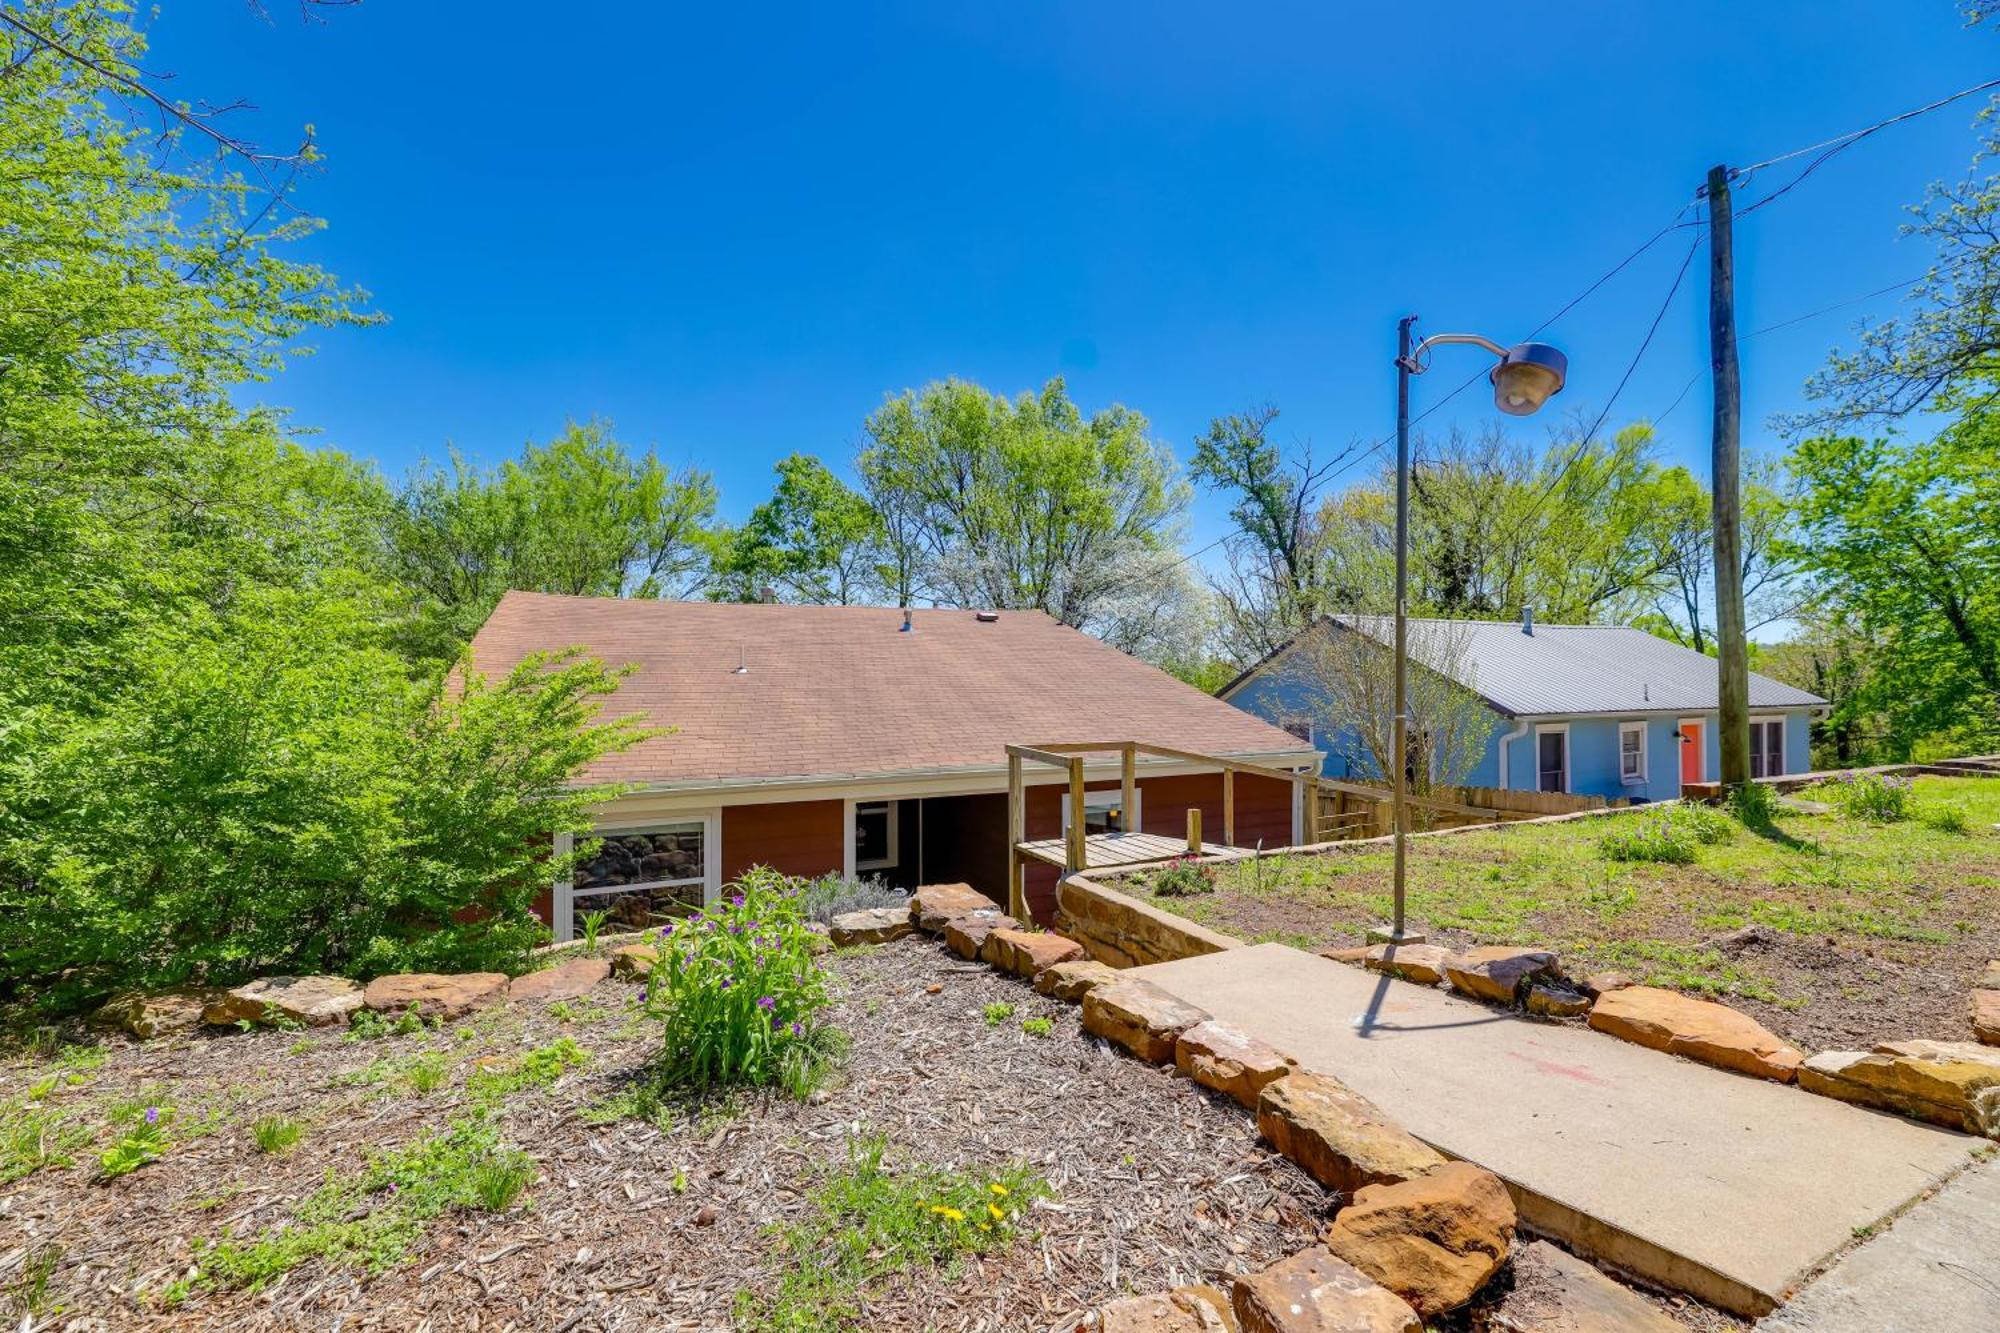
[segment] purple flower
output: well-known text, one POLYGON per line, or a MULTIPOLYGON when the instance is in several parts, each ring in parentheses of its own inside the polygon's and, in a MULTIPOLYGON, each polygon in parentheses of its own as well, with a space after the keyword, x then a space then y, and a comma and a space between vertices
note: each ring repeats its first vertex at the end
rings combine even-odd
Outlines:
POLYGON ((673 933, 675 929, 675 923, 669 922, 659 927, 658 936, 662 941, 668 939, 673 933))
POLYGON ((766 995, 758 998, 756 1002, 757 1007, 768 1011, 774 1009, 776 1004, 774 997, 766 995))
POLYGON ((736 894, 731 897, 730 901, 733 906, 740 907, 744 906, 746 901, 745 896, 741 894, 736 894))
POLYGON ((147 1125, 154 1126, 158 1124, 160 1116, 160 1112, 158 1106, 150 1106, 145 1110, 144 1118, 147 1125))
POLYGON ((803 1029, 801 1023, 795 1021, 790 1024, 791 1035, 794 1037, 802 1036, 803 1029))
POLYGON ((733 979, 726 977, 721 980, 719 989, 726 990, 731 988, 733 984, 733 979))

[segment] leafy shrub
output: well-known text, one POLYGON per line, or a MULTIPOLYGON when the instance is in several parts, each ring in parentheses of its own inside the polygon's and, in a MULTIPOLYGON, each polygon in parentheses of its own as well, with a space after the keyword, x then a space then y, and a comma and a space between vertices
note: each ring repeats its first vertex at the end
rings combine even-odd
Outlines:
POLYGON ((1848 817, 1874 823, 1900 822, 1912 817, 1910 783, 1906 778, 1875 773, 1844 774, 1825 784, 1821 789, 1829 800, 1848 817))
POLYGON ((1934 831, 1956 834, 1966 833, 1968 826, 1968 817, 1964 807, 1948 804, 1927 804, 1916 807, 1915 818, 1926 827, 1934 831))
POLYGON ((691 918, 660 928, 657 944, 660 955, 648 978, 647 1008, 662 1024, 663 1040, 656 1071, 667 1085, 700 1089, 733 1085, 782 1085, 798 1096, 810 1092, 824 1073, 837 1040, 818 1020, 829 1001, 825 979, 812 957, 817 938, 808 929, 799 882, 759 866, 729 888, 723 901, 691 918))
POLYGON ((1148 886, 1155 896, 1170 897, 1193 896, 1213 892, 1217 883, 1217 876, 1213 865, 1201 861, 1191 856, 1182 856, 1152 875, 1148 886))
POLYGON ((629 723, 596 720, 618 677, 595 662, 536 657, 493 685, 471 671, 449 684, 420 675, 390 653, 357 645, 346 615, 294 597, 245 595, 222 639, 163 625, 153 642, 130 644, 132 687, 61 738, 0 737, 0 883, 7 887, 9 929, 0 935, 0 973, 22 980, 45 978, 44 1003, 75 1004, 112 986, 234 981, 261 973, 518 970, 547 931, 528 911, 534 896, 563 875, 551 841, 557 832, 587 833, 604 791, 573 784, 583 765, 642 734, 629 723))
POLYGON ((801 909, 807 919, 823 925, 830 924, 833 917, 847 912, 882 907, 905 908, 909 899, 907 894, 874 877, 850 878, 835 873, 796 882, 801 909))
POLYGON ((1739 823, 1751 828, 1768 828, 1774 821, 1778 807, 1776 790, 1768 784, 1753 781, 1733 789, 1727 794, 1726 805, 1729 812, 1739 823))
POLYGON ((1735 834, 1735 825, 1730 818, 1707 806, 1696 804, 1685 804, 1672 807, 1664 813, 1669 822, 1693 841, 1702 845, 1715 845, 1729 841, 1735 834))
POLYGON ((253 1123, 251 1129, 253 1141, 260 1152, 267 1154, 282 1153, 296 1144, 303 1132, 303 1126, 297 1121, 285 1116, 272 1114, 259 1117, 253 1123))
POLYGON ((885 1165, 887 1142, 879 1135, 851 1141, 848 1164, 813 1188, 807 1219, 773 1229, 783 1253, 790 1261, 775 1293, 765 1300, 747 1289, 738 1295, 735 1311, 738 1327, 752 1333, 820 1333, 857 1327, 868 1286, 916 1268, 945 1265, 961 1253, 990 1251, 1013 1242, 1023 1210, 1051 1192, 1045 1180, 1019 1164, 996 1173, 885 1165))

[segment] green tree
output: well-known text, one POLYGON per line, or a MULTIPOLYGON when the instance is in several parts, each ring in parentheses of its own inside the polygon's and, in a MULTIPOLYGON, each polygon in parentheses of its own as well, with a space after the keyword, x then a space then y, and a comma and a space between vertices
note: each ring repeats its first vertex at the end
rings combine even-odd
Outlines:
POLYGON ((1851 707, 1877 709, 1887 718, 1894 748, 1907 755, 1923 737, 1947 734, 1981 746, 2000 736, 2000 469, 2000 414, 1975 410, 1927 441, 1818 437, 1800 443, 1790 462, 1799 484, 1795 557, 1882 648, 1851 707))
POLYGON ((859 468, 870 502, 883 520, 892 582, 902 591, 949 605, 1041 610, 1074 627, 1096 629, 1128 607, 1134 587, 1168 588, 1159 581, 1169 572, 1153 557, 1174 547, 1188 496, 1169 451, 1149 436, 1146 418, 1119 405, 1084 418, 1059 378, 1013 400, 960 380, 937 382, 892 398, 868 418, 859 468))
POLYGON ((483 470, 454 453, 448 467, 422 467, 401 491, 386 530, 393 574, 419 595, 419 650, 446 657, 464 644, 508 589, 600 596, 668 597, 688 592, 707 560, 706 529, 715 512, 716 492, 709 474, 691 470, 671 472, 652 454, 635 458, 602 422, 572 423, 551 442, 526 445, 517 459, 483 470))
POLYGON ((815 457, 795 453, 776 464, 779 480, 771 498, 755 508, 742 526, 718 535, 710 597, 720 600, 761 601, 766 589, 787 601, 847 605, 879 598, 887 575, 893 580, 893 562, 884 549, 884 524, 868 499, 843 482, 815 457))

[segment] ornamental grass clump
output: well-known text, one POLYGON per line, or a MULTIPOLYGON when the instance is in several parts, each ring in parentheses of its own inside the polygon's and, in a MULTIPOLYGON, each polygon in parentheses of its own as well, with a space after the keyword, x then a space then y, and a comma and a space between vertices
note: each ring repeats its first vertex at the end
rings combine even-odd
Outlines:
POLYGON ((795 1096, 805 1097, 820 1084, 838 1050, 839 1034, 819 1020, 830 1001, 825 978, 814 960, 814 940, 801 899, 802 882, 759 867, 728 888, 722 901, 694 916, 660 929, 656 943, 660 955, 648 978, 647 1009, 663 1023, 663 1041, 656 1072, 663 1084, 685 1088, 780 1085, 795 1096))

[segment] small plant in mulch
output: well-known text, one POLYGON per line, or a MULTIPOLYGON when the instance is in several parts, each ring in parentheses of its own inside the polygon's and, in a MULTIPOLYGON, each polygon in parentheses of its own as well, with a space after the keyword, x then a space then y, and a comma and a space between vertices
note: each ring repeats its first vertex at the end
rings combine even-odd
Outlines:
POLYGON ((1152 875, 1148 887, 1154 895, 1164 897, 1182 897, 1213 893, 1217 884, 1217 876, 1214 866, 1191 856, 1181 856, 1152 875))
POLYGON ((873 1134, 850 1142, 848 1163, 828 1174, 810 1193, 810 1214, 805 1220, 769 1229, 785 1267, 774 1292, 739 1291, 734 1310, 738 1327, 748 1333, 826 1333, 863 1328, 866 1301, 890 1287, 899 1275, 926 1268, 952 1270, 960 1255, 997 1250, 1015 1242, 1023 1213, 1035 1200, 1052 1194, 1045 1180, 1020 1163, 994 1172, 956 1171, 888 1162, 887 1139, 873 1134))
POLYGON ((661 1025, 663 1041, 654 1073, 665 1086, 697 1090, 744 1086, 777 1086, 803 1100, 827 1078, 842 1048, 840 1035, 820 1020, 830 1000, 825 978, 814 957, 815 937, 808 927, 802 893, 805 882, 758 867, 729 888, 723 901, 690 918, 661 928, 655 941, 660 955, 648 978, 647 1010, 661 1025))
POLYGON ((581 918, 584 929, 582 952, 588 955, 596 955, 598 941, 602 928, 610 915, 609 910, 597 910, 583 913, 581 918))
POLYGON ((285 1152, 297 1143, 303 1132, 303 1124, 283 1115, 271 1114, 259 1117, 252 1123, 251 1134, 258 1151, 267 1154, 277 1154, 285 1152))
POLYGON ((476 1102, 493 1105, 516 1093, 552 1085, 569 1070, 583 1067, 590 1062, 590 1053, 571 1038, 565 1036, 543 1046, 528 1051, 517 1059, 502 1064, 476 1069, 468 1079, 468 1089, 476 1102))
POLYGON ((415 1008, 408 1009, 400 1015, 390 1018, 370 1009, 362 1008, 354 1011, 343 1039, 350 1043, 388 1038, 393 1036, 412 1035, 424 1031, 424 1021, 415 1008))
POLYGON ((996 1001, 986 1005, 981 1013, 987 1026, 997 1026, 1006 1022, 1013 1017, 1015 1011, 1011 1003, 1001 1001, 996 1001))
POLYGON ((1052 1019, 1045 1017, 1036 1017, 1023 1020, 1020 1027, 1024 1033, 1031 1036, 1047 1038, 1054 1033, 1054 1023, 1052 1019))
POLYGON ((92 1134, 88 1128, 73 1123, 69 1117, 55 1110, 37 1106, 0 1107, 0 1185, 6 1185, 44 1169, 67 1167, 74 1164, 75 1154, 89 1144, 92 1134))
POLYGON ((172 1108, 149 1104, 117 1141, 100 1153, 99 1162, 102 1174, 106 1179, 122 1176, 159 1159, 167 1148, 167 1129, 173 1117, 172 1108))

